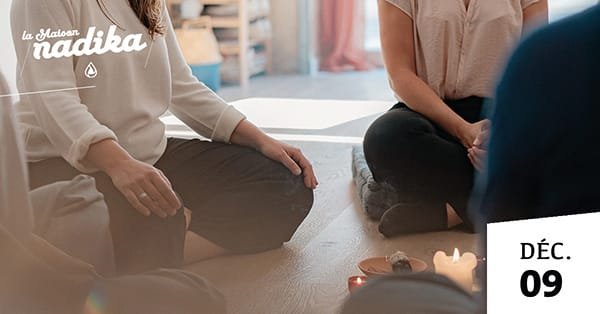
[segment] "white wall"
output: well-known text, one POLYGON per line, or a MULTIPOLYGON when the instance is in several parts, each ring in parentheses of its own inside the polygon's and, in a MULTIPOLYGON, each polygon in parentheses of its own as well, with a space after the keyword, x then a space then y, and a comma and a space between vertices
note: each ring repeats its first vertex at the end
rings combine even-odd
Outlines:
POLYGON ((16 91, 15 83, 16 63, 16 59, 14 51, 10 26, 10 10, 11 0, 0 0, 0 69, 8 81, 13 92, 16 91))
POLYGON ((298 73, 298 60, 299 56, 298 33, 297 0, 271 0, 271 20, 273 28, 273 72, 281 74, 294 73, 298 73))

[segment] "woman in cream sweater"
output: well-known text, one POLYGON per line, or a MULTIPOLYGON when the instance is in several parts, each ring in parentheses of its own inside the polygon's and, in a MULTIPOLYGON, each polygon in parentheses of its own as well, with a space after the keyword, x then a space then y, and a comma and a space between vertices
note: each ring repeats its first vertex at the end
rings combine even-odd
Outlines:
POLYGON ((180 266, 184 261, 192 261, 226 253, 250 253, 276 248, 288 241, 310 210, 317 181, 310 163, 298 149, 270 138, 196 79, 192 75, 180 52, 165 4, 160 0, 14 0, 11 14, 13 36, 18 58, 18 90, 25 95, 18 106, 19 120, 25 140, 32 187, 71 178, 80 173, 93 174, 110 210, 112 233, 118 270, 123 274, 158 267, 180 266), (168 109, 199 134, 213 141, 188 140, 166 137, 164 125, 159 119, 168 109), (187 235, 183 206, 191 211, 187 235))
POLYGON ((471 224, 466 213, 467 203, 473 183, 474 168, 480 169, 484 152, 477 137, 485 133, 488 123, 480 118, 483 102, 493 94, 494 83, 508 54, 526 29, 534 23, 547 20, 547 0, 379 0, 382 48, 391 86, 400 102, 380 118, 369 128, 364 141, 365 157, 376 181, 393 186, 400 202, 390 206, 380 219, 380 231, 388 237, 402 233, 443 230, 463 222, 471 230, 471 224))

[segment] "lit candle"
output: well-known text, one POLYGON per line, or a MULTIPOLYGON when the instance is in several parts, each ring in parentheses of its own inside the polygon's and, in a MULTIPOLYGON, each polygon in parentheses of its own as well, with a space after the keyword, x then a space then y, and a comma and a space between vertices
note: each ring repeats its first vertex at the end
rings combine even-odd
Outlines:
POLYGON ((353 276, 349 278, 348 279, 348 288, 350 292, 353 292, 355 289, 360 287, 366 284, 367 278, 366 276, 353 276))
POLYGON ((460 256, 459 250, 455 248, 453 256, 447 256, 445 252, 440 251, 436 252, 433 260, 436 273, 443 275, 453 280, 467 291, 471 291, 473 284, 473 271, 477 264, 477 257, 473 254, 468 252, 460 256))

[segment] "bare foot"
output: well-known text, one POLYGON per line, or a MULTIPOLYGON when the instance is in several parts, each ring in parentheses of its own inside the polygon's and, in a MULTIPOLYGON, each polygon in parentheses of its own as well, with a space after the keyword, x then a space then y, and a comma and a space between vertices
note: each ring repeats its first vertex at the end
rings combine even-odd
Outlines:
POLYGON ((446 206, 448 218, 448 229, 452 228, 459 225, 463 222, 454 209, 451 205, 447 203, 446 206))

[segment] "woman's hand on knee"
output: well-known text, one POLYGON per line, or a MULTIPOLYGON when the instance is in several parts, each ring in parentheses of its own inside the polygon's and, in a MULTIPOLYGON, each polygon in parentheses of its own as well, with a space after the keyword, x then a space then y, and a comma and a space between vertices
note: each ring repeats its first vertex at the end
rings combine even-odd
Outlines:
POLYGON ((148 164, 132 159, 128 159, 117 163, 105 171, 111 178, 116 188, 123 194, 133 207, 145 216, 150 216, 152 213, 162 218, 175 215, 178 209, 181 208, 181 203, 172 188, 171 184, 164 174, 158 169, 148 164))
POLYGON ((312 165, 303 154, 300 149, 274 139, 271 139, 259 147, 259 151, 267 157, 281 163, 285 166, 296 176, 303 175, 304 179, 304 183, 307 188, 314 189, 318 186, 318 181, 314 172, 312 165))
POLYGON ((279 162, 286 166, 295 176, 303 175, 305 184, 307 188, 314 189, 318 186, 318 182, 311 164, 299 149, 271 138, 249 121, 243 120, 238 125, 230 137, 232 143, 252 148, 260 152, 267 157, 271 159, 279 162))

